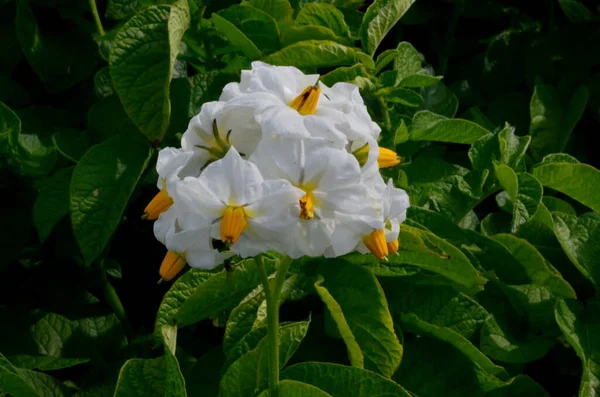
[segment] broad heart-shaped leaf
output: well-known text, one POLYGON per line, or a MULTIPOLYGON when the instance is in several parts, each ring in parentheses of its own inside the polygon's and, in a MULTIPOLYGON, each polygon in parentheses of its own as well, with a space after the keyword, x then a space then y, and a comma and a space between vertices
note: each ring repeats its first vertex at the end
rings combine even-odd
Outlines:
POLYGON ((409 397, 411 396, 403 387, 396 383, 373 372, 363 369, 328 363, 307 362, 291 366, 282 371, 281 375, 282 379, 288 379, 310 384, 334 396, 355 397, 391 396, 398 397, 409 397))
POLYGON ((542 159, 545 155, 556 152, 563 152, 572 131, 582 115, 585 108, 589 94, 587 88, 581 86, 576 89, 571 98, 562 101, 561 95, 552 87, 545 85, 536 85, 530 104, 530 111, 531 121, 529 134, 532 136, 531 149, 532 157, 536 160, 542 159))
POLYGON ((254 43, 239 29, 231 22, 215 13, 211 18, 215 27, 231 44, 239 49, 249 60, 256 60, 262 58, 262 53, 254 43))
POLYGON ((56 379, 49 375, 43 373, 17 368, 13 365, 0 352, 0 392, 4 392, 16 397, 66 397, 71 395, 65 386, 56 379))
POLYGON ((359 34, 361 41, 363 50, 369 54, 374 55, 379 45, 389 31, 401 18, 409 9, 415 0, 375 0, 368 8, 363 18, 359 34))
POLYGON ((162 337, 162 332, 163 326, 170 324, 173 320, 175 315, 179 309, 184 303, 194 292, 198 286, 214 275, 213 273, 197 269, 190 269, 174 283, 164 296, 158 310, 154 331, 154 338, 159 341, 162 337))
MULTIPOLYGON (((291 380, 284 380, 279 383, 279 388, 278 392, 280 397, 331 397, 331 395, 316 387, 309 384, 291 380)), ((258 397, 269 397, 270 395, 269 390, 264 390, 258 397)))
POLYGON ((171 106, 169 96, 169 88, 180 41, 189 24, 189 17, 188 1, 181 0, 171 5, 160 5, 148 7, 128 20, 118 31, 112 44, 109 61, 111 75, 114 87, 128 115, 150 141, 160 141, 169 125, 171 106))
POLYGON ((424 336, 419 338, 407 341, 405 357, 399 371, 394 375, 393 379, 398 382, 415 395, 433 397, 462 397, 467 396, 486 397, 494 392, 499 392, 493 396, 546 396, 542 388, 528 378, 524 377, 513 385, 518 378, 505 382, 488 373, 450 344, 439 340, 424 336), (522 393, 534 390, 533 394, 522 393), (515 394, 504 393, 510 390, 515 394))
MULTIPOLYGON (((280 47, 278 26, 274 19, 266 13, 253 7, 245 5, 233 5, 219 12, 219 16, 227 20, 243 33, 260 51, 268 53, 275 51, 280 47)), ((215 27, 222 32, 229 39, 228 30, 222 30, 223 24, 216 23, 215 27)))
POLYGON ((253 7, 266 13, 272 17, 279 22, 286 22, 291 21, 293 10, 288 0, 245 0, 242 4, 247 4, 253 7))
MULTIPOLYGON (((230 279, 227 275, 227 272, 223 271, 215 274, 196 288, 194 292, 183 304, 177 312, 175 319, 179 326, 183 326, 195 323, 213 314, 232 307, 239 303, 242 299, 260 283, 260 275, 258 267, 254 259, 246 259, 236 265, 230 279)), ((275 261, 264 257, 264 262, 267 272, 270 273, 275 269, 275 261)))
POLYGON ((314 25, 327 27, 337 35, 343 37, 350 37, 350 30, 344 19, 344 14, 331 4, 317 3, 309 3, 302 7, 296 18, 295 22, 299 25, 314 25))
POLYGON ((114 397, 168 397, 165 393, 166 386, 165 377, 166 365, 164 357, 152 359, 130 359, 125 363, 121 369, 115 391, 114 397))
POLYGON ((434 326, 447 328, 468 339, 476 333, 489 315, 487 311, 473 299, 467 295, 457 291, 450 286, 430 284, 420 284, 420 282, 427 282, 416 276, 409 276, 405 277, 382 277, 380 280, 389 304, 392 315, 396 320, 403 314, 414 314, 422 321, 434 326))
POLYGON ((586 309, 583 309, 579 301, 557 301, 555 309, 556 320, 562 332, 581 360, 583 367, 583 372, 579 392, 579 397, 596 397, 600 392, 600 365, 598 362, 598 356, 600 353, 600 338, 597 337, 600 333, 600 305, 596 301, 589 303, 586 309))
POLYGON ((56 224, 65 216, 69 213, 69 188, 74 167, 67 167, 59 170, 50 177, 40 190, 33 207, 33 220, 37 230, 41 242, 44 242, 49 235, 56 224))
POLYGON ((402 347, 394 331, 394 324, 382 289, 374 275, 367 269, 342 261, 333 262, 329 260, 320 265, 317 271, 324 280, 315 284, 319 294, 326 304, 332 317, 336 323, 339 331, 347 345, 350 362, 355 366, 362 368, 364 359, 364 367, 389 378, 395 372, 400 363, 402 355, 402 347))
POLYGON ((448 242, 430 232, 403 224, 399 237, 400 249, 396 254, 387 256, 389 265, 409 265, 439 274, 456 283, 458 288, 468 291, 477 291, 487 282, 477 271, 466 256, 457 248, 448 242))
MULTIPOLYGON (((88 31, 81 30, 67 18, 52 21, 61 26, 61 30, 52 30, 50 34, 45 34, 44 23, 41 28, 36 17, 41 17, 46 12, 44 8, 34 10, 38 12, 33 12, 32 7, 38 7, 36 3, 25 0, 18 0, 15 23, 17 35, 21 48, 33 70, 50 92, 54 93, 63 91, 90 76, 96 68, 99 59, 97 47, 88 31)), ((56 18, 61 14, 56 14, 56 18)))
MULTIPOLYGON (((264 389, 268 386, 268 337, 265 336, 258 344, 255 349, 251 350, 241 357, 231 365, 221 379, 219 397, 245 397, 254 395, 256 391, 260 391, 264 389)), ((304 321, 284 325, 280 327, 279 363, 281 368, 285 365, 294 353, 302 341, 308 329, 309 321, 304 321)))
POLYGON ((393 68, 399 73, 398 78, 398 84, 405 77, 419 72, 422 68, 422 62, 418 51, 408 42, 400 42, 397 47, 399 54, 394 60, 393 68))
POLYGON ((301 69, 309 69, 321 67, 327 67, 347 65, 351 65, 355 63, 357 51, 353 48, 342 45, 332 41, 322 40, 308 40, 292 44, 264 58, 264 62, 275 65, 293 65, 301 69))
POLYGON ((514 134, 515 128, 506 123, 502 130, 483 136, 473 143, 468 153, 473 169, 478 170, 488 169, 493 171, 495 162, 506 165, 516 170, 530 143, 531 137, 527 136, 520 137, 514 134))
POLYGON ((554 232, 563 250, 581 273, 597 285, 600 285, 600 220, 595 216, 590 214, 579 217, 561 213, 553 213, 554 227, 554 232))
POLYGON ((74 233, 84 258, 85 263, 89 265, 99 256, 106 246, 119 223, 130 196, 149 159, 151 153, 148 143, 136 135, 120 135, 91 148, 82 158, 73 171, 70 188, 70 199, 71 219, 74 233))
POLYGON ((569 196, 587 206, 596 212, 600 212, 600 196, 597 191, 597 186, 600 186, 600 171, 592 166, 586 164, 566 162, 543 162, 532 170, 532 174, 540 181, 543 186, 556 190, 569 196))
POLYGON ((469 144, 473 143, 490 132, 478 125, 467 120, 457 119, 448 119, 444 117, 428 111, 419 111, 414 115, 412 123, 410 127, 410 139, 417 141, 423 140, 469 144))
POLYGON ((511 232, 516 233, 518 228, 534 216, 541 202, 543 194, 542 184, 530 174, 526 173, 516 173, 509 166, 502 164, 495 164, 494 168, 496 177, 508 195, 512 205, 512 213, 511 232))

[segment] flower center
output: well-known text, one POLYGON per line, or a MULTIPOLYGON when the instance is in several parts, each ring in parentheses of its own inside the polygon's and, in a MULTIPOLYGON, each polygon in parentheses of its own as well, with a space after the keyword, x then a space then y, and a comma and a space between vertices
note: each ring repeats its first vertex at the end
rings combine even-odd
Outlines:
POLYGON ((144 210, 144 214, 141 218, 151 220, 156 220, 160 214, 164 212, 173 204, 173 200, 168 194, 166 188, 164 188, 159 191, 146 207, 144 210))
POLYGON ((247 225, 247 215, 245 212, 243 207, 239 206, 229 206, 225 209, 221 223, 221 240, 228 246, 233 245, 238 239, 247 225))
MULTIPOLYGON (((212 126, 212 133, 214 138, 214 142, 212 146, 195 145, 195 147, 205 150, 213 157, 205 166, 211 162, 222 158, 226 155, 229 150, 231 146, 230 140, 231 130, 227 132, 225 139, 223 139, 219 133, 216 120, 214 118, 212 126)), ((240 153, 241 157, 245 154, 240 153)))
POLYGON ((289 104, 289 106, 298 111, 302 115, 310 115, 315 114, 317 105, 319 98, 321 90, 317 83, 304 89, 302 93, 292 100, 289 104))
POLYGON ((168 251, 163 260, 160 268, 159 273, 163 280, 168 281, 172 279, 182 270, 186 263, 185 256, 181 254, 174 251, 168 251))
POLYGON ((388 247, 383 229, 378 229, 367 235, 363 237, 363 241, 365 245, 374 256, 381 260, 385 259, 389 252, 388 247))
POLYGON ((309 190, 299 201, 300 207, 300 218, 306 220, 310 220, 314 218, 315 214, 314 210, 315 198, 313 192, 309 190))

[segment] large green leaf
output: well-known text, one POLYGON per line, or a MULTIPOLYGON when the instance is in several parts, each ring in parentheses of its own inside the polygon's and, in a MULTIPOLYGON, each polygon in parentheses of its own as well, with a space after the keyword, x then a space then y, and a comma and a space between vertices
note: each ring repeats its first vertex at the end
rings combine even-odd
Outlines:
POLYGON ((554 232, 564 251, 582 274, 598 285, 600 285, 600 220, 595 216, 590 214, 579 217, 561 213, 553 213, 554 227, 554 232))
POLYGON ((89 146, 85 132, 74 129, 63 128, 55 131, 52 136, 52 141, 59 153, 69 160, 73 162, 77 163, 89 148, 89 146))
POLYGON ((473 143, 468 153, 473 169, 481 170, 485 169, 494 170, 494 162, 506 165, 514 169, 517 169, 530 143, 531 137, 527 136, 520 137, 515 134, 515 128, 506 123, 503 129, 497 132, 483 136, 473 143))
MULTIPOLYGON (((198 286, 193 293, 183 304, 177 312, 175 319, 179 326, 183 326, 195 323, 213 314, 232 307, 236 305, 251 291, 260 283, 260 271, 254 259, 247 259, 235 265, 233 273, 230 278, 226 271, 219 272, 198 286)), ((264 263, 269 273, 273 271, 275 267, 275 262, 267 258, 264 258, 264 263)))
POLYGON ((390 30, 401 18, 409 9, 415 0, 375 0, 368 8, 363 18, 359 34, 362 44, 363 50, 373 56, 379 45, 390 30))
POLYGON ((561 96, 553 87, 545 85, 536 85, 530 104, 530 109, 531 123, 529 132, 532 138, 531 145, 531 153, 535 160, 539 160, 546 155, 551 153, 560 152, 564 150, 573 129, 581 117, 585 108, 589 94, 587 88, 579 86, 570 99, 562 100, 561 96))
MULTIPOLYGON (((279 387, 278 392, 280 397, 331 397, 331 395, 318 388, 306 383, 299 382, 291 380, 284 380, 279 383, 279 387)), ((265 391, 258 396, 260 397, 269 397, 270 395, 269 389, 265 391)))
POLYGON ((5 392, 15 397, 66 397, 70 395, 69 391, 61 382, 49 375, 43 373, 17 368, 13 365, 0 352, 0 392, 5 392))
POLYGON ((494 168, 496 177, 508 195, 512 208, 512 213, 511 232, 516 233, 519 227, 525 223, 534 216, 541 202, 543 194, 542 184, 530 174, 526 173, 516 173, 509 166, 502 164, 496 164, 494 168))
POLYGON ((155 359, 138 359, 136 358, 128 360, 123 366, 120 371, 114 397, 166 397, 165 391, 166 387, 165 376, 166 364, 163 356, 155 359))
POLYGON ((169 96, 169 88, 180 41, 189 24, 189 16, 188 1, 181 0, 171 5, 161 5, 148 7, 128 20, 118 31, 112 44, 110 56, 110 72, 114 87, 128 115, 150 141, 160 141, 169 125, 171 106, 169 96))
MULTIPOLYGON (((266 13, 253 7, 245 5, 233 5, 219 12, 219 15, 237 27, 260 51, 268 53, 278 49, 280 47, 278 26, 274 19, 266 13)), ((214 26, 229 38, 228 31, 221 22, 217 22, 214 26)))
POLYGON ((223 351, 227 354, 254 328, 254 324, 257 318, 257 312, 262 305, 266 298, 262 286, 258 286, 240 302, 240 304, 233 309, 228 317, 223 340, 223 351))
POLYGON ((185 397, 187 396, 184 378, 183 378, 178 361, 175 355, 176 350, 177 330, 177 325, 164 325, 161 330, 165 351, 166 370, 165 381, 165 395, 176 397, 185 397))
POLYGON ((400 397, 410 397, 410 394, 398 384, 375 373, 367 370, 335 364, 325 363, 308 362, 294 365, 282 371, 281 376, 284 379, 288 379, 310 384, 334 396, 355 397, 389 396, 400 397))
POLYGON ((422 67, 422 62, 418 51, 408 42, 400 42, 397 47, 398 55, 394 60, 393 68, 399 72, 398 81, 399 83, 404 77, 415 74, 421 71, 422 67))
POLYGON ((67 167, 59 170, 49 178, 40 190, 33 207, 33 220, 37 230, 41 242, 44 242, 49 235, 56 224, 65 216, 69 213, 69 188, 74 167, 67 167))
POLYGON ((217 14, 213 14, 211 19, 215 27, 229 42, 240 50, 249 60, 256 60, 262 58, 262 53, 254 43, 239 29, 231 22, 217 14))
POLYGON ((331 4, 315 3, 309 3, 300 9, 295 21, 299 25, 311 25, 327 27, 337 35, 341 37, 350 37, 350 30, 344 19, 344 14, 331 4))
POLYGON ((172 322, 177 312, 187 299, 193 294, 197 287, 214 275, 213 273, 197 269, 191 269, 182 276, 180 276, 163 297, 162 301, 158 309, 154 330, 154 335, 156 340, 162 339, 162 327, 172 322))
MULTIPOLYGON (((259 391, 265 389, 268 385, 268 343, 269 345, 268 337, 265 336, 252 351, 251 350, 241 357, 231 365, 221 379, 219 396, 224 397, 246 397, 254 394, 255 391, 259 391)), ((280 367, 284 366, 294 353, 302 341, 308 329, 309 321, 303 321, 280 326, 280 342, 279 361, 280 367)))
POLYGON ((139 6, 140 0, 108 0, 105 15, 107 18, 119 20, 127 17, 134 13, 139 6))
POLYGON ((293 10, 288 0, 245 0, 243 4, 247 4, 268 14, 272 17, 277 21, 286 22, 291 21, 293 10))
POLYGON ((298 42, 290 45, 264 58, 264 62, 275 65, 293 65, 301 69, 323 67, 350 65, 354 64, 357 52, 354 48, 344 46, 335 42, 323 40, 309 40, 298 42))
POLYGON ((556 320, 562 332, 581 360, 583 367, 583 372, 579 392, 579 397, 596 397, 600 392, 600 365, 598 362, 598 356, 600 353, 600 340, 598 336, 600 333, 600 307, 597 302, 591 302, 585 310, 579 302, 575 301, 558 301, 555 310, 556 320))
POLYGON ((600 212, 600 195, 597 194, 596 187, 600 185, 600 171, 592 166, 585 164, 566 162, 548 162, 541 164, 533 169, 532 173, 543 185, 568 195, 597 212, 600 212))
POLYGON ((120 221, 130 196, 149 159, 150 152, 148 143, 136 136, 126 136, 120 135, 91 148, 82 158, 73 172, 70 188, 70 205, 73 230, 86 264, 92 263, 100 254, 104 250, 120 221))
POLYGON ((473 143, 490 132, 478 125, 467 120, 457 119, 448 119, 432 113, 428 111, 420 111, 415 114, 410 129, 410 139, 417 141, 423 140, 469 144, 473 143))

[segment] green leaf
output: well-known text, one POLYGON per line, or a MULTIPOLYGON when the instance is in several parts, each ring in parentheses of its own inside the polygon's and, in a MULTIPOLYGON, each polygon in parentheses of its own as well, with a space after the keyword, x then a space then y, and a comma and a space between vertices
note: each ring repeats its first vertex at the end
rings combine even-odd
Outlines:
POLYGON ((245 297, 242 302, 232 310, 228 318, 225 330, 225 334, 223 340, 223 350, 227 356, 235 346, 240 343, 247 334, 253 330, 255 322, 257 318, 257 313, 266 298, 261 286, 259 286, 245 297))
POLYGON ((166 387, 165 376, 166 364, 163 356, 155 359, 130 359, 125 363, 121 369, 115 391, 114 397, 166 397, 165 391, 166 387))
POLYGON ((543 163, 533 168, 532 173, 534 177, 538 179, 543 186, 556 190, 567 195, 589 207, 596 212, 600 212, 600 195, 597 195, 596 186, 600 186, 600 172, 595 168, 586 164, 579 164, 563 162, 552 162, 550 163, 543 163))
MULTIPOLYGON (((284 380, 279 383, 279 396, 284 397, 331 397, 331 395, 314 386, 305 383, 289 380, 284 380)), ((269 389, 265 391, 258 396, 260 397, 269 397, 270 395, 269 389)))
POLYGON ((343 37, 350 37, 350 30, 344 19, 344 15, 334 5, 319 3, 309 3, 300 9, 295 21, 299 25, 314 25, 327 27, 337 35, 343 37))
POLYGON ((188 1, 181 0, 171 5, 161 5, 148 7, 128 20, 118 31, 112 44, 109 60, 111 75, 114 87, 129 117, 150 141, 160 141, 169 125, 171 106, 169 96, 169 88, 174 69, 174 65, 181 38, 189 25, 189 16, 188 1))
POLYGON ((367 370, 335 364, 325 363, 308 362, 294 365, 287 368, 281 373, 282 379, 286 379, 293 380, 310 384, 334 396, 355 397, 390 396, 401 397, 410 397, 410 394, 398 384, 375 373, 367 370))
POLYGON ((378 74, 389 64, 395 61, 401 54, 400 50, 394 49, 388 49, 379 54, 377 57, 375 65, 375 74, 378 74))
POLYGON ((262 58, 262 53, 254 43, 240 30, 231 22, 215 13, 216 14, 212 14, 212 21, 215 27, 229 42, 240 50, 249 60, 256 60, 262 58))
POLYGON ((340 67, 322 76, 321 76, 320 80, 327 86, 331 86, 338 82, 352 82, 358 77, 364 77, 368 79, 369 75, 363 64, 358 64, 348 67, 340 67))
POLYGON ((186 397, 187 395, 185 385, 185 381, 181 372, 179 364, 175 355, 176 347, 177 329, 177 325, 164 325, 161 330, 165 349, 166 372, 165 379, 165 395, 176 397, 186 397))
POLYGON ((62 25, 60 30, 51 30, 52 34, 43 34, 47 30, 40 28, 36 16, 42 17, 45 11, 40 11, 34 14, 31 6, 38 7, 35 3, 30 4, 29 0, 18 0, 15 23, 17 34, 21 48, 33 70, 51 93, 60 92, 87 78, 96 68, 99 59, 96 45, 88 32, 80 30, 77 26, 67 19, 54 20, 53 23, 62 25))
POLYGON ((7 106, 4 103, 0 102, 0 153, 4 153, 9 151, 10 147, 9 146, 14 143, 15 138, 19 136, 21 129, 21 122, 17 115, 7 106))
POLYGON ((552 87, 545 85, 536 85, 530 104, 530 111, 531 121, 529 133, 532 137, 531 146, 532 157, 537 161, 549 153, 559 152, 563 151, 569 139, 571 132, 581 117, 585 108, 589 94, 587 88, 582 86, 577 88, 571 98, 562 101, 561 95, 552 87))
POLYGON ((600 391, 600 366, 597 361, 597 357, 600 350, 600 340, 597 336, 600 332, 600 318, 598 315, 600 307, 597 302, 591 302, 585 310, 578 301, 557 301, 555 311, 556 320, 562 332, 581 360, 582 361, 583 371, 579 392, 579 397, 592 397, 597 396, 600 391))
POLYGON ((69 213, 69 188, 74 167, 68 167, 59 170, 49 178, 41 189, 33 205, 33 221, 38 233, 40 241, 44 242, 50 234, 55 225, 65 216, 69 213))
POLYGON ((560 213, 553 213, 554 227, 554 232, 563 250, 581 273, 597 285, 600 285, 600 254, 598 242, 600 241, 600 221, 597 217, 590 215, 578 217, 572 215, 560 213))
POLYGON ((400 42, 397 47, 399 54, 394 60, 394 64, 393 68, 398 72, 398 83, 405 77, 420 72, 422 69, 422 62, 418 51, 408 42, 400 42))
POLYGON ((293 25, 287 25, 282 27, 281 40, 281 45, 286 46, 299 42, 311 40, 323 40, 335 42, 345 45, 351 45, 352 41, 350 39, 338 36, 331 30, 329 28, 321 26, 305 25, 301 26, 293 25))
POLYGON ((363 50, 369 54, 374 55, 380 43, 391 29, 409 9, 415 0, 375 0, 368 8, 364 15, 359 34, 362 44, 363 50))
MULTIPOLYGON (((236 361, 231 365, 221 379, 219 395, 223 397, 246 397, 252 395, 257 391, 265 389, 268 385, 268 337, 265 336, 258 344, 255 349, 251 350, 236 361)), ((280 369, 284 366, 294 353, 302 341, 308 329, 309 321, 304 321, 280 326, 280 344, 279 359, 280 369)))
POLYGON ((278 22, 282 22, 291 21, 293 12, 293 10, 288 0, 247 0, 241 4, 248 4, 251 6, 268 14, 278 22))
MULTIPOLYGON (((183 326, 195 323, 215 313, 231 308, 237 304, 251 291, 260 283, 260 276, 258 267, 254 259, 247 259, 235 265, 231 281, 227 276, 227 272, 223 271, 215 274, 197 287, 192 295, 186 300, 178 311, 175 317, 176 321, 179 326, 183 326)), ((270 274, 275 268, 275 262, 265 257, 264 262, 270 274)))
POLYGON ((471 144, 486 135, 491 133, 482 127, 476 124, 466 120, 456 119, 446 119, 446 118, 427 111, 419 111, 414 115, 412 123, 410 127, 410 139, 416 141, 435 141, 456 143, 471 144))
MULTIPOLYGON (((266 13, 258 9, 245 5, 233 5, 219 12, 219 16, 227 20, 236 27, 261 51, 269 53, 280 48, 279 37, 279 30, 277 24, 273 18, 266 13)), ((235 38, 229 35, 227 29, 222 29, 223 25, 219 22, 214 26, 228 38, 232 37, 231 42, 236 46, 235 38)), ((252 59, 259 59, 258 58, 248 58, 252 59)))
POLYGON ((134 13, 139 6, 139 0, 108 0, 106 9, 105 14, 106 18, 118 20, 123 19, 129 16, 134 13))
POLYGON ((85 264, 89 265, 99 256, 106 246, 120 221, 130 196, 147 164, 151 152, 147 143, 135 136, 129 137, 120 135, 91 148, 81 159, 74 170, 70 187, 70 199, 71 219, 74 233, 84 258, 85 264))
POLYGON ((362 367, 364 357, 364 366, 387 377, 391 376, 399 366, 402 355, 402 347, 394 331, 392 320, 383 291, 373 274, 368 270, 340 260, 334 264, 328 261, 318 268, 318 274, 323 277, 323 282, 318 281, 315 285, 319 294, 324 300, 333 318, 338 326, 338 330, 346 342, 350 359, 354 366, 362 367))
POLYGON ((338 66, 354 64, 357 52, 353 48, 342 45, 335 42, 324 40, 309 40, 292 44, 274 53, 269 55, 263 59, 264 62, 275 65, 293 65, 301 69, 338 66))
POLYGON ((412 74, 406 76, 401 79, 399 83, 400 87, 415 88, 424 88, 428 87, 433 86, 439 83, 443 76, 433 76, 422 74, 412 74))
POLYGON ((108 97, 114 94, 114 89, 110 75, 110 71, 108 67, 102 67, 94 76, 94 91, 97 97, 101 99, 108 97))
POLYGON ((384 96, 387 101, 393 103, 398 103, 410 107, 419 107, 423 104, 423 99, 420 95, 413 91, 408 89, 402 88, 396 87, 398 88, 386 88, 381 90, 376 93, 376 95, 384 96))
POLYGON ((440 83, 424 88, 421 93, 424 99, 423 109, 430 111, 449 118, 453 118, 455 116, 458 109, 458 99, 454 93, 441 82, 440 83))
POLYGON ((46 374, 14 367, 0 352, 0 392, 5 392, 15 397, 68 397, 70 393, 63 384, 53 377, 46 374))
POLYGON ((559 0, 559 4, 562 10, 567 17, 570 21, 576 23, 580 23, 591 20, 593 16, 592 12, 584 5, 578 0, 559 0))
POLYGON ((576 215, 576 211, 570 204, 563 200, 554 197, 550 197, 546 196, 548 197, 543 197, 542 202, 547 209, 551 212, 561 212, 570 215, 576 215))
POLYGON ((531 137, 527 136, 520 137, 514 134, 515 128, 507 123, 501 131, 485 135, 480 138, 473 143, 468 153, 473 169, 477 170, 481 170, 485 169, 494 170, 494 162, 506 165, 513 169, 517 169, 530 143, 531 137))
POLYGON ((118 96, 114 95, 103 99, 91 106, 87 116, 87 126, 86 135, 90 144, 100 143, 119 134, 139 134, 139 131, 128 116, 119 100, 118 96))
POLYGON ((66 158, 73 162, 77 163, 89 148, 88 140, 86 134, 82 131, 74 129, 68 129, 64 128, 55 131, 52 136, 52 141, 58 151, 66 158))
POLYGON ((164 296, 158 310, 154 330, 154 336, 158 341, 162 336, 162 332, 163 326, 170 324, 173 320, 177 312, 188 298, 193 294, 197 287, 215 274, 197 269, 190 269, 174 283, 164 296))
POLYGON ((540 182, 528 173, 515 173, 508 165, 498 164, 495 167, 495 173, 498 180, 503 188, 507 193, 511 202, 512 208, 512 213, 511 232, 516 233, 519 227, 525 223, 534 216, 541 202, 543 194, 543 190, 540 182))

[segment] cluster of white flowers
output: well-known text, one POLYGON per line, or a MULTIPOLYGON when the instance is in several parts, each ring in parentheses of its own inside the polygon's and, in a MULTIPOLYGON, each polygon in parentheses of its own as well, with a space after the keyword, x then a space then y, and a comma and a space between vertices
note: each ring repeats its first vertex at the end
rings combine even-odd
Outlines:
POLYGON ((380 259, 397 251, 400 222, 404 221, 409 203, 407 193, 393 186, 391 179, 386 185, 378 169, 395 165, 401 161, 393 151, 379 147, 377 141, 381 130, 371 119, 356 86, 340 82, 330 88, 321 83, 318 75, 306 75, 294 67, 280 67, 254 62, 251 70, 242 71, 241 82, 226 85, 218 101, 205 103, 182 137, 181 148, 165 148, 160 151, 157 164, 159 192, 145 210, 145 218, 157 219, 154 225, 155 236, 169 249, 161 267, 161 276, 167 280, 175 276, 186 264, 200 268, 212 268, 234 254, 247 257, 271 250, 297 258, 305 255, 335 257, 354 251, 371 252, 380 259), (227 249, 219 251, 213 247, 213 239, 222 241, 227 249))

